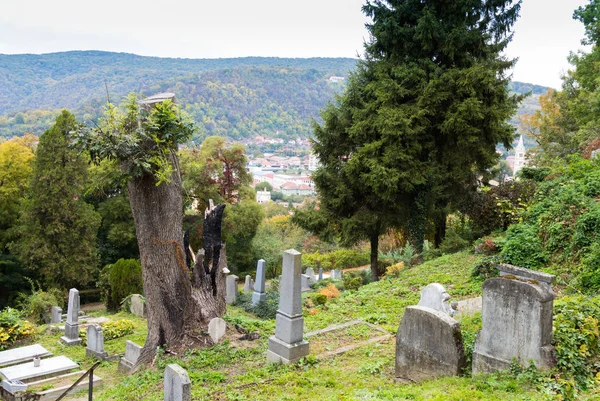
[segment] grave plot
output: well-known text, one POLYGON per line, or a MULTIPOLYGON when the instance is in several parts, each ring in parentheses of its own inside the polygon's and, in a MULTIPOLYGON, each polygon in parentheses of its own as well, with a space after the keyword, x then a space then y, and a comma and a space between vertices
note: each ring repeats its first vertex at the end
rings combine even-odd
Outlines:
POLYGON ((331 326, 324 329, 308 333, 303 337, 310 341, 310 353, 318 357, 322 358, 343 353, 365 345, 386 340, 393 336, 388 332, 379 326, 360 320, 356 320, 342 324, 331 326))

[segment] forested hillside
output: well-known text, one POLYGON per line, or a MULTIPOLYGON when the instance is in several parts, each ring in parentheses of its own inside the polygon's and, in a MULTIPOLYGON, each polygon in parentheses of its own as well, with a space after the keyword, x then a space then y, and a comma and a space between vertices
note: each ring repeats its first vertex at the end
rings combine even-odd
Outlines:
MULTIPOLYGON (((333 83, 328 80, 332 76, 346 76, 354 67, 357 60, 348 58, 321 58, 299 59, 271 58, 199 59, 175 59, 139 56, 131 54, 91 51, 75 51, 40 55, 0 55, 0 137, 19 136, 28 131, 39 135, 51 125, 62 108, 70 109, 81 121, 95 120, 101 113, 108 95, 113 103, 118 103, 127 92, 136 91, 147 95, 163 91, 174 91, 178 100, 194 118, 199 128, 193 141, 200 143, 207 135, 219 135, 238 140, 259 134, 286 138, 307 137, 311 132, 310 119, 319 117, 319 110, 344 87, 344 83, 333 83)), ((537 108, 537 97, 549 88, 514 81, 510 88, 517 93, 534 93, 522 103, 519 113, 530 113, 537 108)))

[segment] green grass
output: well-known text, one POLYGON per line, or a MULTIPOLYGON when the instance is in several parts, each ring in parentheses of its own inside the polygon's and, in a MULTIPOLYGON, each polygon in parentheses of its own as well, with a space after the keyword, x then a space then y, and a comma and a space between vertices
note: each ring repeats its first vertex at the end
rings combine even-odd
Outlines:
MULTIPOLYGON (((236 307, 228 307, 226 318, 230 327, 226 341, 214 347, 188 351, 183 357, 159 357, 154 366, 127 377, 117 374, 117 362, 103 362, 97 372, 106 382, 95 394, 94 399, 100 401, 116 401, 163 400, 163 370, 168 363, 177 363, 186 369, 191 377, 193 400, 456 400, 549 400, 549 396, 539 393, 529 381, 506 374, 499 374, 486 377, 453 377, 428 381, 418 384, 402 384, 394 381, 395 337, 381 343, 366 345, 340 355, 320 360, 312 356, 294 365, 274 365, 266 363, 267 339, 275 332, 274 320, 260 320, 236 307), (238 336, 232 326, 237 323, 252 331, 259 331, 261 338, 252 342, 236 340, 238 336)), ((418 303, 420 289, 432 282, 442 283, 455 300, 480 295, 482 281, 471 281, 470 268, 479 257, 464 252, 442 257, 419 266, 403 270, 397 278, 387 279, 362 287, 358 290, 345 292, 337 299, 317 308, 317 314, 305 313, 305 333, 356 319, 362 319, 380 326, 390 333, 396 332, 405 307, 418 303)), ((81 364, 84 370, 95 362, 85 357, 84 347, 64 347, 58 343, 59 333, 39 336, 39 342, 57 355, 64 354, 81 364)), ((126 338, 143 345, 146 334, 146 321, 128 314, 116 314, 111 319, 129 318, 135 322, 135 333, 126 337, 105 342, 108 353, 124 352, 126 338)), ((463 320, 466 347, 472 346, 480 321, 477 316, 463 320)), ((344 329, 343 335, 355 343, 372 336, 365 325, 344 329)), ((316 346, 320 340, 311 338, 316 346)))

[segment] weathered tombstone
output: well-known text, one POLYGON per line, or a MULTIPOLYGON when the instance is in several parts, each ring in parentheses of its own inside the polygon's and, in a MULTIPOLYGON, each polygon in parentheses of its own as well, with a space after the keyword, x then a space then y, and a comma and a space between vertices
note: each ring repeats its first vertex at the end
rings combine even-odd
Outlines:
POLYGON ((166 368, 164 374, 164 401, 191 401, 191 382, 187 371, 177 364, 169 364, 166 368))
POLYGON ((487 279, 483 286, 482 327, 477 337, 473 354, 473 373, 485 373, 508 369, 513 359, 524 365, 534 362, 537 368, 543 369, 552 367, 552 328, 554 295, 551 285, 555 277, 548 274, 508 265, 499 265, 500 277, 487 279))
POLYGON ((302 274, 301 277, 301 291, 304 292, 311 291, 311 287, 310 278, 308 275, 302 274))
POLYGON ((323 279, 323 269, 321 268, 319 268, 318 275, 318 281, 322 281, 323 279))
POLYGON ((445 313, 427 307, 417 306, 408 306, 405 311, 397 333, 396 342, 396 352, 395 375, 399 379, 411 381, 417 381, 444 376, 452 376, 461 374, 466 365, 466 361, 459 323, 445 313))
POLYGON ((252 292, 252 279, 250 275, 246 275, 244 287, 244 293, 248 294, 252 292))
POLYGON ((51 309, 51 324, 61 323, 62 321, 62 308, 61 308, 57 306, 52 306, 51 309))
POLYGON ((145 300, 142 295, 138 294, 134 294, 131 296, 130 307, 130 312, 135 315, 141 317, 145 318, 146 316, 146 309, 145 300))
POLYGON ((280 298, 279 307, 276 317, 276 328, 275 335, 269 338, 268 344, 267 357, 267 362, 284 363, 292 363, 303 357, 309 353, 309 344, 303 338, 302 298, 301 291, 301 253, 291 249, 284 252, 283 259, 283 263, 282 276, 280 284, 280 298))
POLYGON ((252 305, 255 305, 262 301, 266 299, 265 287, 266 277, 266 261, 262 259, 258 261, 257 267, 256 278, 256 282, 254 286, 254 291, 252 297, 252 305))
POLYGON ((313 268, 309 267, 308 267, 305 272, 306 275, 309 276, 313 285, 316 281, 316 277, 313 268))
POLYGON ((65 326, 65 335, 60 338, 63 343, 68 346, 78 345, 83 341, 79 336, 79 330, 78 317, 79 313, 80 303, 79 293, 77 289, 73 288, 69 292, 69 296, 67 316, 67 320, 65 326))
POLYGON ((86 356, 101 359, 103 360, 108 358, 108 353, 104 349, 104 341, 102 329, 99 325, 94 324, 90 324, 87 328, 87 337, 86 356))
POLYGON ((421 297, 418 306, 428 307, 447 314, 452 316, 454 314, 454 310, 453 310, 448 302, 450 296, 442 285, 438 283, 433 283, 426 286, 421 292, 421 297))
POLYGON ((126 343, 126 347, 125 356, 120 359, 118 366, 118 371, 120 372, 127 373, 131 372, 139 357, 142 349, 142 347, 135 343, 131 341, 127 340, 126 343))
POLYGON ((226 329, 226 322, 222 319, 218 317, 211 319, 208 326, 208 331, 213 343, 217 344, 221 338, 225 335, 226 329))
POLYGON ((230 305, 235 303, 237 298, 238 290, 238 276, 234 275, 228 275, 226 278, 226 303, 230 305))
POLYGON ((337 280, 341 279, 341 271, 337 269, 333 269, 331 272, 330 276, 333 280, 337 280))

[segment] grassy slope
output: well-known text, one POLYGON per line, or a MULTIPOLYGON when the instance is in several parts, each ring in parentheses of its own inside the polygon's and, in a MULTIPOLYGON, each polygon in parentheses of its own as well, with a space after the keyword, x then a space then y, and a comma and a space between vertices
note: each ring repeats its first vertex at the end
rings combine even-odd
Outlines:
MULTIPOLYGON (((192 383, 193 400, 464 400, 545 400, 525 383, 506 376, 494 376, 486 378, 457 377, 434 380, 419 384, 401 384, 394 381, 395 341, 393 337, 383 343, 364 346, 338 356, 319 360, 313 358, 292 366, 267 365, 265 361, 267 338, 274 333, 274 321, 260 321, 232 306, 226 317, 232 327, 234 322, 261 333, 261 339, 253 342, 240 342, 230 329, 226 343, 207 349, 191 351, 184 357, 161 357, 155 366, 125 378, 116 374, 116 362, 104 362, 98 372, 105 380, 105 385, 94 398, 98 400, 162 400, 162 372, 167 364, 176 362, 188 370, 192 383)), ((404 270, 400 277, 371 284, 356 291, 344 293, 340 298, 327 304, 326 310, 320 307, 315 315, 305 313, 305 332, 360 318, 376 323, 392 333, 396 331, 405 306, 418 303, 420 288, 431 282, 441 282, 455 299, 477 296, 481 289, 481 282, 471 282, 469 275, 470 266, 478 257, 464 253, 442 257, 413 268, 404 270)), ((83 348, 66 348, 57 344, 59 334, 41 337, 42 344, 57 354, 67 354, 85 367, 92 365, 92 360, 85 358, 83 348)), ((136 333, 128 338, 139 343, 143 342, 145 332, 143 320, 127 316, 136 322, 136 333)), ((124 352, 125 338, 106 342, 108 352, 124 352)), ((309 339, 314 345, 320 341, 317 337, 309 339)), ((353 330, 346 330, 345 336, 352 336, 353 330)))

